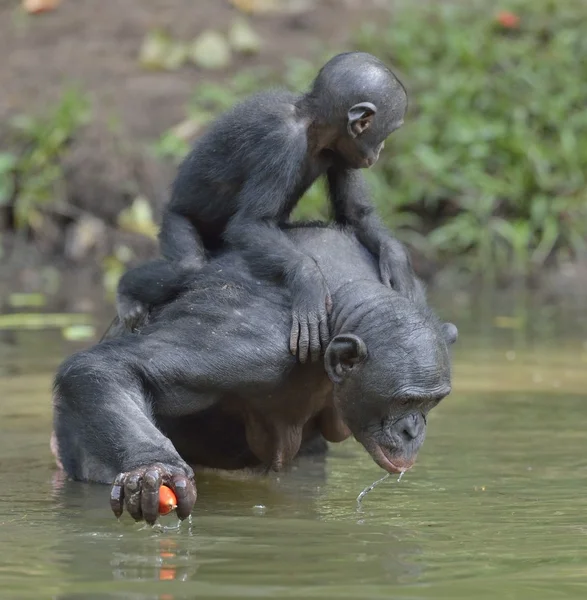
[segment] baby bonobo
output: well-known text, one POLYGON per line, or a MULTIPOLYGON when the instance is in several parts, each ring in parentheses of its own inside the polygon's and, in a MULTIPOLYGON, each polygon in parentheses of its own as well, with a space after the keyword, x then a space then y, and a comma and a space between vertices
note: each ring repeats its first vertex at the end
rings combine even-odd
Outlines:
POLYGON ((203 264, 207 256, 226 244, 241 248, 253 271, 259 275, 284 278, 291 290, 293 309, 290 349, 304 363, 309 355, 315 361, 329 341, 327 317, 332 302, 323 276, 314 261, 288 239, 280 229, 304 193, 318 177, 326 174, 335 221, 352 226, 361 242, 378 258, 382 280, 406 296, 412 296, 414 280, 409 260, 403 246, 391 236, 376 214, 369 198, 368 189, 360 170, 375 165, 386 138, 402 125, 407 105, 406 91, 394 74, 378 59, 367 53, 354 52, 337 55, 321 68, 308 94, 298 95, 284 91, 264 92, 247 99, 216 120, 197 142, 181 165, 173 185, 171 200, 164 213, 159 239, 163 258, 130 270, 121 280, 118 293, 118 313, 126 327, 133 330, 146 316, 150 307, 169 300, 182 289, 182 278, 203 264))

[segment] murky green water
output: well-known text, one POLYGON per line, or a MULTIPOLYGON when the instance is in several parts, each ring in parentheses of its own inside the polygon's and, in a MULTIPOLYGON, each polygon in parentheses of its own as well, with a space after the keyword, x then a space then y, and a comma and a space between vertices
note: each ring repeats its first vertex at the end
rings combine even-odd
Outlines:
MULTIPOLYGON (((209 474, 198 477, 199 497, 192 526, 175 530, 149 529, 126 518, 118 523, 108 510, 108 488, 67 482, 56 477, 49 451, 51 374, 63 356, 81 346, 64 343, 56 333, 0 334, 0 598, 120 598, 172 600, 183 598, 241 598, 548 599, 587 598, 587 327, 581 309, 546 308, 530 314, 493 305, 489 312, 451 305, 443 313, 460 312, 461 337, 455 351, 454 391, 430 416, 429 435, 417 465, 399 484, 390 478, 369 494, 359 510, 355 501, 360 490, 383 474, 354 442, 335 447, 325 463, 303 463, 289 475, 267 479, 241 479, 209 474)), ((172 527, 173 517, 163 522, 172 527)))

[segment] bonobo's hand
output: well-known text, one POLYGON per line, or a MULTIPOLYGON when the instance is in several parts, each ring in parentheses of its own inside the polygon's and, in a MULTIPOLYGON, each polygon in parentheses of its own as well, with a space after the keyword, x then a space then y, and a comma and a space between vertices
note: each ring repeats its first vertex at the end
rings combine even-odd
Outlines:
POLYGON ((197 496, 193 472, 189 467, 180 468, 159 463, 155 463, 148 466, 140 467, 128 472, 120 473, 116 478, 111 488, 110 505, 116 517, 120 517, 123 512, 125 506, 131 516, 137 521, 145 520, 148 524, 154 524, 159 516, 159 489, 162 483, 173 489, 177 499, 177 516, 182 520, 189 516, 193 508, 197 496))
POLYGON ((290 337, 290 349, 293 355, 297 354, 300 362, 305 363, 310 355, 312 362, 316 362, 328 344, 329 340, 328 315, 333 307, 330 295, 323 277, 316 265, 301 267, 292 282, 293 301, 292 326, 290 337))
POLYGON ((416 285, 415 275, 406 249, 400 242, 392 238, 384 242, 380 248, 379 261, 380 275, 383 283, 391 287, 401 295, 413 301, 415 295, 416 285))

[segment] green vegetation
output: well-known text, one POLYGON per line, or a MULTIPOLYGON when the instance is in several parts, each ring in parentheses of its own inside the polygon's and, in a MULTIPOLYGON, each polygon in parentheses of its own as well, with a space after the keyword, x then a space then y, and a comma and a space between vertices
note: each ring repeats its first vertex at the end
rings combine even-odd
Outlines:
POLYGON ((504 16, 502 25, 488 3, 432 3, 418 10, 407 4, 397 12, 387 28, 375 36, 373 27, 365 27, 358 37, 358 47, 377 54, 403 71, 413 102, 410 118, 392 146, 391 157, 384 163, 382 177, 389 183, 394 212, 418 214, 419 231, 433 230, 427 239, 428 249, 446 258, 461 256, 469 269, 487 272, 491 267, 523 276, 555 255, 584 252, 587 229, 587 116, 584 86, 587 76, 587 13, 583 1, 517 0, 508 3, 508 9, 519 18, 519 25, 504 16))
MULTIPOLYGON (((527 276, 548 261, 585 253, 587 234, 587 118, 584 87, 587 76, 587 13, 581 0, 512 0, 506 7, 513 13, 500 16, 490 4, 478 2, 399 3, 388 25, 366 25, 357 33, 355 47, 375 54, 398 70, 411 95, 410 111, 405 126, 391 137, 380 162, 368 175, 379 210, 400 236, 428 257, 457 265, 465 271, 491 277, 498 274, 527 276)), ((201 123, 228 107, 244 95, 275 82, 267 72, 251 71, 239 74, 228 86, 209 84, 198 86, 190 116, 201 123)), ((294 89, 304 89, 316 70, 310 62, 290 61, 280 82, 294 89)), ((296 217, 324 216, 323 188, 319 185, 309 191, 296 217)), ((181 156, 188 146, 168 132, 156 147, 163 154, 181 156)))
POLYGON ((87 121, 90 113, 87 100, 75 90, 66 90, 58 104, 41 117, 19 116, 11 122, 11 132, 15 137, 13 146, 21 150, 13 153, 0 153, 0 207, 8 206, 12 215, 12 220, 16 229, 37 229, 41 227, 42 221, 41 207, 62 197, 63 174, 61 160, 76 130, 87 121))

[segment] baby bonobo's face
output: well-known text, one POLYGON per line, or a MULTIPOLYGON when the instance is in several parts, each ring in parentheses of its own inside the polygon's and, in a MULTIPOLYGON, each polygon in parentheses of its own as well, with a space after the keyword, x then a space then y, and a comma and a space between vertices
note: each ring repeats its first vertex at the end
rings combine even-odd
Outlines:
POLYGON ((376 114, 369 123, 366 129, 354 137, 348 130, 341 133, 335 147, 336 152, 350 168, 358 169, 369 168, 373 166, 379 158, 380 152, 384 147, 384 143, 391 133, 403 125, 403 114, 394 117, 391 121, 385 118, 388 115, 380 114, 376 114))

